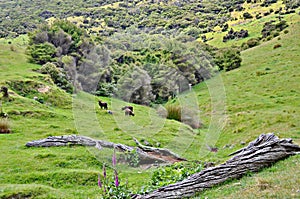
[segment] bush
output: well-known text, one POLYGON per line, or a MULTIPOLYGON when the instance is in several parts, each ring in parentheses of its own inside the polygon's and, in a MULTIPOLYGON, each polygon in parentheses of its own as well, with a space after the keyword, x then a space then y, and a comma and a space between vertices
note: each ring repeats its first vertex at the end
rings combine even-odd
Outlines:
POLYGON ((196 163, 190 163, 189 165, 185 165, 181 163, 175 163, 175 164, 168 166, 162 167, 156 170, 152 175, 151 181, 149 183, 144 189, 140 191, 140 195, 146 192, 149 192, 155 189, 171 184, 175 183, 179 181, 183 180, 192 174, 200 172, 203 168, 203 165, 196 163))
POLYGON ((236 39, 244 38, 248 37, 248 31, 243 29, 239 31, 235 31, 231 28, 229 32, 223 37, 223 42, 225 42, 229 40, 236 39))
POLYGON ((117 90, 116 84, 112 83, 100 83, 96 91, 91 94, 93 94, 99 96, 112 97, 113 95, 117 90))
POLYGON ((47 42, 47 43, 36 44, 29 46, 26 52, 30 57, 29 56, 29 61, 33 63, 42 64, 44 64, 48 62, 52 62, 56 61, 55 57, 56 53, 56 49, 54 45, 50 43, 47 42))
POLYGON ((72 86, 67 79, 67 78, 64 71, 61 69, 57 68, 55 64, 51 63, 48 62, 41 67, 40 71, 41 73, 50 75, 51 78, 56 85, 70 93, 74 92, 73 91, 73 87, 72 86))
POLYGON ((273 49, 275 49, 283 46, 280 45, 282 44, 275 44, 273 47, 273 49))
POLYGON ((250 14, 251 13, 246 12, 244 13, 243 14, 244 19, 250 19, 254 17, 250 14))
POLYGON ((279 35, 279 32, 283 30, 289 26, 287 25, 286 21, 283 20, 279 22, 274 24, 275 21, 266 22, 264 25, 264 26, 261 33, 262 33, 263 38, 266 38, 269 40, 270 39, 273 37, 275 37, 279 35), (268 38, 268 37, 271 37, 269 39, 268 38))
POLYGON ((225 48, 217 51, 215 57, 215 62, 218 66, 220 71, 221 70, 229 71, 240 67, 242 60, 242 59, 240 56, 240 52, 238 49, 232 48, 225 48))
POLYGON ((255 38, 252 38, 248 40, 247 43, 248 47, 251 48, 258 45, 259 43, 259 39, 255 38))

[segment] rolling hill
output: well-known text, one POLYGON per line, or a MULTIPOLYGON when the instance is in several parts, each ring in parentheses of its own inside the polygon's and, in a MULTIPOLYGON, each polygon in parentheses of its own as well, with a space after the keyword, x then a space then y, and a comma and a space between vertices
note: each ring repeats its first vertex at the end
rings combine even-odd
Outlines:
MULTIPOLYGON (((27 38, 22 36, 15 39, 0 39, 0 85, 8 86, 12 101, 1 100, 3 111, 8 113, 12 134, 0 134, 0 198, 101 198, 97 184, 97 175, 102 172, 103 161, 110 165, 112 151, 105 149, 100 151, 85 147, 71 146, 52 148, 28 148, 24 145, 29 141, 45 138, 49 136, 79 134, 99 139, 131 145, 135 145, 132 136, 141 141, 146 141, 155 146, 167 148, 192 161, 221 163, 228 159, 228 154, 242 147, 262 133, 273 132, 281 138, 290 137, 300 145, 300 101, 299 80, 300 44, 298 40, 300 32, 300 16, 294 12, 283 16, 290 26, 277 36, 261 42, 261 44, 243 51, 241 55, 243 60, 240 68, 227 72, 222 71, 213 78, 194 86, 191 91, 183 93, 167 103, 184 105, 189 104, 196 105, 200 111, 199 118, 203 126, 196 130, 174 120, 163 119, 158 115, 156 110, 162 107, 150 108, 146 106, 133 104, 137 116, 129 118, 124 116, 120 108, 128 103, 114 98, 98 97, 87 94, 68 94, 55 85, 49 76, 38 72, 40 65, 28 63, 25 53, 27 38), (110 115, 104 110, 99 109, 97 103, 98 98, 107 102, 114 114, 110 115), (209 152, 206 147, 207 143, 220 149, 217 153, 209 152), (42 104, 33 98, 42 99, 42 104)), ((233 180, 200 194, 198 198, 299 198, 300 175, 299 171, 300 159, 299 155, 279 162, 257 174, 250 174, 239 180, 233 180)), ((128 187, 135 191, 141 190, 144 181, 151 181, 152 173, 158 168, 154 167, 149 169, 135 168, 125 164, 118 164, 117 168, 120 173, 121 184, 128 180, 128 187)), ((253 37, 261 30, 263 21, 275 18, 272 14, 259 20, 249 21, 236 27, 254 30, 253 37)), ((215 36, 210 42, 216 46, 222 46, 220 40, 221 36, 215 36)), ((243 40, 237 42, 231 41, 224 45, 241 44, 243 40)), ((247 11, 254 14, 254 8, 249 7, 247 11)), ((112 175, 113 171, 109 166, 108 175, 112 175)), ((121 5, 112 4, 110 10, 121 5)), ((203 33, 217 35, 222 33, 203 33)))

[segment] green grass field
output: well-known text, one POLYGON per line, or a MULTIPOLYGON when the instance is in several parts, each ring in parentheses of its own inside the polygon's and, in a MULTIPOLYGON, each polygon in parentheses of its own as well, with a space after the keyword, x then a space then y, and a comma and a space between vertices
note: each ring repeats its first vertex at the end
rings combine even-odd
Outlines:
MULTIPOLYGON (((0 85, 22 85, 10 95, 13 101, 2 101, 3 110, 8 113, 13 134, 0 134, 0 198, 100 198, 97 182, 97 175, 101 171, 103 162, 111 162, 112 150, 106 150, 98 151, 92 148, 73 146, 57 148, 29 148, 25 147, 26 142, 43 138, 53 135, 79 134, 101 139, 130 145, 134 145, 132 136, 170 149, 189 160, 210 161, 221 163, 228 159, 228 154, 243 147, 242 142, 248 143, 262 133, 273 132, 281 138, 291 137, 296 143, 300 144, 300 92, 299 88, 300 74, 299 70, 300 56, 300 44, 298 39, 300 34, 300 15, 295 14, 286 16, 291 22, 288 33, 280 36, 259 46, 247 50, 242 53, 243 62, 241 68, 225 73, 194 87, 192 92, 182 94, 179 98, 179 102, 184 105, 191 101, 201 109, 199 117, 204 126, 199 130, 193 130, 189 127, 173 120, 164 120, 157 115, 155 110, 144 106, 134 105, 136 116, 131 118, 126 118, 120 108, 127 103, 116 99, 100 98, 108 102, 115 115, 110 115, 97 107, 97 98, 84 94, 70 95, 62 91, 53 84, 46 76, 33 71, 41 66, 27 63, 24 53, 24 44, 27 39, 20 39, 8 45, 6 41, 0 40, 0 85), (219 153, 210 153, 205 147, 206 142, 219 148, 219 153), (37 89, 48 86, 52 89, 46 94, 39 93, 37 89), (45 103, 41 104, 33 100, 33 96, 44 97, 45 103), (272 49, 275 44, 282 44, 280 48, 272 49), (231 146, 224 149, 225 144, 231 146)), ((300 159, 299 155, 277 163, 257 174, 252 174, 241 179, 231 181, 200 194, 198 198, 299 198, 300 171, 299 171, 300 159)), ((130 189, 137 190, 150 178, 154 168, 146 170, 139 168, 132 168, 127 165, 118 164, 122 184, 128 179, 130 189)), ((108 173, 113 173, 109 168, 108 173)))

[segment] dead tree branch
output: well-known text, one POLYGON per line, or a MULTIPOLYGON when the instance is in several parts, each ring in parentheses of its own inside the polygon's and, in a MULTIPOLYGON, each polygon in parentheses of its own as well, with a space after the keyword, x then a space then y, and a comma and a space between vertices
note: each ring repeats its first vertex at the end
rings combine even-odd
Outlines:
MULTIPOLYGON (((140 164, 164 163, 171 163, 186 160, 171 152, 169 150, 150 147, 151 148, 146 148, 141 145, 138 147, 127 146, 127 145, 100 140, 96 140, 89 137, 77 135, 65 135, 61 136, 51 136, 45 139, 32 141, 25 144, 28 147, 55 147, 62 146, 77 145, 95 147, 100 150, 103 148, 113 148, 119 151, 124 152, 133 152, 134 150, 138 153, 140 160, 140 164)), ((136 143, 138 141, 135 139, 136 143)))
POLYGON ((177 198, 190 197, 197 193, 226 181, 226 180, 239 178, 249 172, 257 172, 263 168, 271 165, 279 160, 283 159, 295 154, 300 153, 300 147, 292 143, 292 139, 280 139, 273 134, 262 134, 255 140, 246 147, 231 154, 232 155, 236 155, 224 163, 218 166, 205 169, 200 172, 193 175, 182 181, 158 189, 145 195, 135 195, 131 198, 138 199, 152 199, 157 198, 172 199, 177 198))

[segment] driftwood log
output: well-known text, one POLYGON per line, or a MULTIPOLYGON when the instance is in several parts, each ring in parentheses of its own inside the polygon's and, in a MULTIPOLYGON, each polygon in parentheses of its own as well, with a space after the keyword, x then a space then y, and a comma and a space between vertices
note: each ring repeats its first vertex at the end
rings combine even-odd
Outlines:
POLYGON ((116 143, 100 140, 96 140, 89 137, 77 135, 65 135, 63 136, 51 136, 45 139, 32 141, 25 144, 28 147, 53 147, 64 146, 75 145, 88 146, 95 147, 100 150, 103 148, 113 148, 119 151, 124 152, 131 152, 135 150, 138 153, 140 161, 139 160, 140 164, 165 163, 172 163, 181 161, 185 161, 185 159, 178 156, 177 154, 173 153, 166 149, 161 149, 150 147, 142 146, 135 138, 134 141, 140 145, 137 147, 128 146, 123 144, 116 143))
POLYGON ((229 179, 239 178, 249 172, 255 172, 260 170, 265 167, 269 166, 277 161, 288 157, 295 154, 300 153, 300 147, 292 143, 292 139, 280 139, 273 134, 262 134, 255 140, 246 147, 231 154, 232 155, 236 155, 230 159, 225 163, 215 167, 211 167, 193 175, 184 180, 158 189, 150 193, 143 195, 135 195, 131 198, 138 199, 168 199, 190 197, 194 195, 195 193, 200 192, 215 185, 219 184, 229 179))

